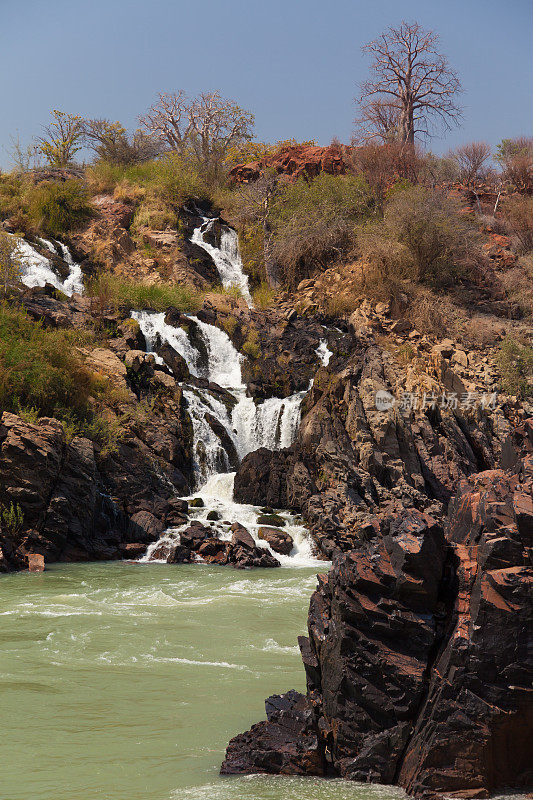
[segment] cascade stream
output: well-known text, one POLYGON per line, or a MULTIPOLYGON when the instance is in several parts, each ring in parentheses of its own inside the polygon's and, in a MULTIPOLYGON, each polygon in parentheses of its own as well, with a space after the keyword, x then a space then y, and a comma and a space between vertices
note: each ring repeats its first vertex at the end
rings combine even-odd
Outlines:
POLYGON ((61 257, 69 267, 69 275, 63 280, 59 277, 53 267, 52 261, 42 254, 24 239, 17 237, 17 243, 23 270, 21 278, 22 283, 30 288, 43 287, 48 284, 70 297, 74 293, 84 293, 83 279, 81 266, 75 262, 67 246, 61 242, 57 242, 60 252, 59 254, 57 248, 51 241, 39 237, 39 241, 43 247, 50 251, 52 255, 61 257))
MULTIPOLYGON (((270 549, 266 543, 258 538, 256 520, 260 509, 233 503, 233 477, 231 456, 207 420, 212 415, 222 425, 239 459, 259 448, 277 449, 290 446, 296 434, 300 420, 300 406, 306 391, 296 393, 286 398, 270 398, 259 403, 247 396, 241 370, 243 357, 236 349, 226 333, 217 327, 204 322, 191 314, 188 318, 203 342, 203 353, 194 345, 185 329, 166 323, 164 313, 140 311, 132 313, 146 339, 148 350, 162 363, 156 351, 161 344, 168 343, 183 357, 192 376, 216 385, 213 389, 184 384, 184 393, 193 427, 194 449, 195 497, 201 497, 205 507, 195 510, 195 518, 205 521, 208 511, 217 511, 222 519, 244 524, 259 546, 270 549), (216 387, 226 391, 220 393, 213 391, 216 387)), ((224 285, 238 287, 250 305, 251 301, 247 277, 243 271, 236 232, 222 225, 220 250, 203 239, 216 220, 203 218, 202 224, 194 231, 191 240, 206 250, 213 258, 224 285)), ((275 556, 283 563, 306 566, 319 562, 313 558, 310 542, 305 530, 290 514, 284 514, 287 532, 293 537, 294 549, 288 557, 275 556)), ((149 561, 156 550, 159 557, 169 551, 180 531, 176 528, 165 532, 160 540, 150 547, 142 560, 149 561)), ((327 344, 323 341, 316 352, 323 364, 330 358, 327 344)), ((232 536, 220 526, 218 533, 221 539, 232 536)))

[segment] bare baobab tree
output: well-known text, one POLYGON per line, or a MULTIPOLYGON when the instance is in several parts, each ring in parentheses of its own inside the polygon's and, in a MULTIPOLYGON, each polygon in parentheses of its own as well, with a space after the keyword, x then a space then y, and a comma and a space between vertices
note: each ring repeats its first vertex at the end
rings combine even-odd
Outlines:
POLYGON ((205 92, 193 99, 188 99, 183 90, 173 94, 159 94, 158 102, 139 120, 150 134, 155 135, 166 143, 170 150, 191 156, 195 159, 207 179, 217 181, 230 149, 243 143, 251 138, 254 121, 254 116, 243 109, 233 101, 223 98, 218 92, 205 92))
POLYGON ((383 116, 390 121, 396 114, 397 141, 403 144, 414 145, 416 135, 429 136, 432 128, 439 124, 448 129, 460 119, 461 111, 455 99, 462 90, 459 78, 450 66, 446 57, 438 51, 438 35, 433 31, 426 31, 417 23, 402 22, 398 28, 391 27, 375 40, 365 45, 363 49, 373 55, 372 77, 361 85, 361 92, 358 101, 360 105, 360 120, 368 124, 377 123, 381 127, 383 116))
POLYGON ((398 104, 380 98, 365 103, 361 109, 361 115, 354 121, 359 125, 353 140, 353 144, 389 144, 398 141, 398 135, 400 111, 398 104))

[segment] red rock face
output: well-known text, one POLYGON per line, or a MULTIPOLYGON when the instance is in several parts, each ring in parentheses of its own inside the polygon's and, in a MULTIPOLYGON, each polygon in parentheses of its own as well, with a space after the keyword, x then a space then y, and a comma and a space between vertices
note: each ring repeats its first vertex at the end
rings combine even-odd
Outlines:
POLYGON ((344 174, 347 170, 340 148, 334 146, 324 147, 305 145, 296 145, 284 148, 278 152, 259 161, 236 166, 230 171, 230 179, 236 182, 245 183, 256 181, 266 169, 275 169, 278 173, 290 176, 293 181, 302 176, 312 178, 323 172, 334 175, 344 174))
MULTIPOLYGON (((533 724, 533 457, 527 456, 513 471, 489 470, 461 481, 444 529, 430 516, 413 508, 390 516, 368 542, 337 558, 329 575, 319 577, 319 587, 312 597, 309 614, 309 638, 302 637, 300 642, 308 683, 307 700, 314 716, 306 718, 299 740, 293 714, 290 750, 296 763, 283 763, 284 772, 305 773, 304 761, 297 758, 314 730, 325 773, 356 780, 398 784, 415 796, 453 795, 466 798, 483 797, 506 787, 524 790, 533 784, 532 738, 533 724)), ((222 771, 254 771, 254 752, 265 740, 270 742, 268 754, 263 754, 263 771, 277 772, 286 742, 275 743, 277 732, 268 720, 231 742, 222 771)))
POLYGON ((414 795, 424 791, 456 791, 463 797, 483 797, 503 787, 525 788, 533 782, 533 651, 533 572, 531 559, 533 554, 533 460, 530 456, 515 474, 495 470, 482 473, 462 484, 450 508, 447 536, 456 561, 457 594, 450 621, 450 628, 432 668, 428 696, 419 714, 399 775, 399 783, 414 795))

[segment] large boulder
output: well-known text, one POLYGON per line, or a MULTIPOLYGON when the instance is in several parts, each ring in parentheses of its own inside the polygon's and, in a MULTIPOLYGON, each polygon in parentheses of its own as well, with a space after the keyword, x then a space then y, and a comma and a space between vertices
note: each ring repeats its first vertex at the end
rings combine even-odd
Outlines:
POLYGON ((285 555, 289 555, 295 545, 291 536, 291 535, 279 528, 269 527, 260 527, 258 531, 258 538, 267 542, 269 546, 274 552, 285 555))

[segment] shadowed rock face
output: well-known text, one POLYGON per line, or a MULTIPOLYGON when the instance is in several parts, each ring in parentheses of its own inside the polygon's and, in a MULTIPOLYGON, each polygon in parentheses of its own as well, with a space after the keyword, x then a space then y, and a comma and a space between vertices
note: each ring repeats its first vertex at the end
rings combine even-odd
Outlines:
POLYGON ((12 522, 0 521, 0 570, 26 568, 29 553, 42 554, 47 561, 82 561, 121 558, 136 553, 159 536, 166 525, 175 522, 174 495, 188 487, 180 467, 185 470, 182 442, 184 438, 179 417, 154 417, 140 432, 142 438, 133 436, 118 444, 116 452, 98 460, 94 445, 87 438, 77 437, 68 442, 62 424, 56 419, 42 418, 36 423, 27 422, 16 415, 5 412, 0 419, 0 503, 3 508, 19 508, 21 518, 12 522), (128 548, 128 544, 137 544, 137 548, 128 548))
POLYGON ((440 517, 462 478, 497 466, 511 437, 511 428, 501 409, 482 415, 473 410, 450 410, 438 407, 420 412, 375 409, 376 392, 385 390, 399 396, 401 375, 398 368, 372 339, 357 338, 349 361, 340 372, 320 368, 303 407, 303 416, 297 440, 291 448, 275 452, 259 450, 243 458, 235 479, 235 499, 240 502, 292 508, 303 513, 320 550, 329 558, 337 552, 350 550, 363 539, 371 537, 382 529, 384 517, 405 508, 413 508, 440 517))
MULTIPOLYGON (((455 794, 462 797, 484 797, 503 787, 527 788, 533 781, 531 755, 533 656, 533 568, 533 457, 528 457, 512 471, 488 470, 461 482, 450 507, 445 530, 428 514, 411 509, 382 518, 380 534, 348 553, 338 556, 329 575, 319 577, 319 585, 311 600, 308 624, 310 638, 302 637, 300 643, 307 676, 307 700, 314 714, 302 724, 301 748, 312 727, 323 750, 325 771, 351 779, 398 784, 414 795, 455 794)), ((222 771, 253 771, 255 748, 279 735, 268 720, 230 743, 222 771)), ((261 771, 278 772, 279 756, 273 746, 263 758, 261 771)), ((295 730, 291 730, 291 753, 298 753, 295 730)), ((304 760, 299 760, 292 772, 305 773, 304 760)))

